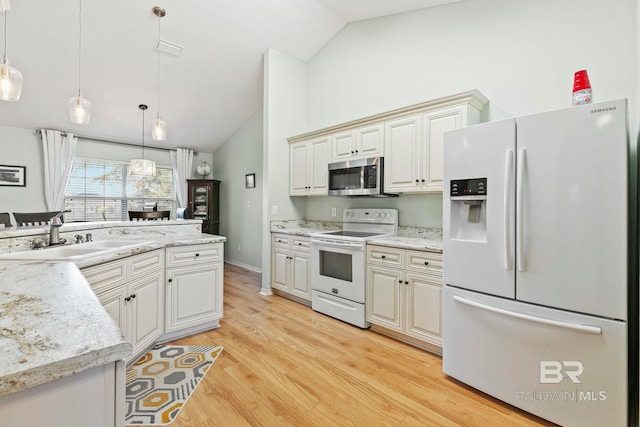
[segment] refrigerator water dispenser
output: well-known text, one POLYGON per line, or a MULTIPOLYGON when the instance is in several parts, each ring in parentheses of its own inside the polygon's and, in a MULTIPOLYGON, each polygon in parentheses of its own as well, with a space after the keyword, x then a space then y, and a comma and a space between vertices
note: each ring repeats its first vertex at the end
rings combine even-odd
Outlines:
POLYGON ((451 180, 450 192, 451 212, 450 224, 451 228, 450 233, 450 237, 454 239, 478 241, 486 241, 487 178, 476 178, 470 179, 451 180))

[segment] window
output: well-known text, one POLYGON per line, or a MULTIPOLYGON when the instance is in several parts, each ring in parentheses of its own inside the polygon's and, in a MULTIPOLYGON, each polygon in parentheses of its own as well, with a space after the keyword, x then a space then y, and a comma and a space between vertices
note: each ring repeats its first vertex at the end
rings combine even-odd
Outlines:
POLYGON ((65 214, 65 222, 78 221, 102 221, 107 220, 124 221, 128 220, 128 210, 142 210, 146 207, 157 204, 157 210, 175 210, 175 198, 173 182, 173 170, 169 167, 157 166, 157 177, 128 176, 129 163, 106 160, 77 159, 74 162, 68 186, 65 195, 65 209, 71 209, 70 213, 65 214))

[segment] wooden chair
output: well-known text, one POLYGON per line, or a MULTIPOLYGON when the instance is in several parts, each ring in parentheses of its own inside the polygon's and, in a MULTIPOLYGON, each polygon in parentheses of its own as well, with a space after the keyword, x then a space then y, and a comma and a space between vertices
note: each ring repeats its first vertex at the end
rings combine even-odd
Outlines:
POLYGON ((170 219, 170 211, 168 210, 166 211, 128 211, 129 220, 133 221, 156 220, 170 219))
POLYGON ((0 213, 0 226, 4 226, 5 228, 12 227, 12 225, 10 215, 9 213, 0 213))
MULTIPOLYGON (((52 217, 59 214, 59 210, 58 212, 42 212, 22 213, 18 213, 14 212, 13 215, 16 221, 17 227, 26 226, 32 226, 47 225, 52 217)), ((64 224, 64 216, 61 216, 60 219, 64 224)))

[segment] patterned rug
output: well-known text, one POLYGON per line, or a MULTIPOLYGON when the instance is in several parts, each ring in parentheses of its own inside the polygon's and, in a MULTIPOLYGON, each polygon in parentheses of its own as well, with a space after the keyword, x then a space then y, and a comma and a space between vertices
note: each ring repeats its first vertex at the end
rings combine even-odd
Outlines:
POLYGON ((222 346, 165 346, 152 350, 143 356, 126 371, 126 425, 164 425, 170 423, 178 414, 203 377, 222 351, 222 346))

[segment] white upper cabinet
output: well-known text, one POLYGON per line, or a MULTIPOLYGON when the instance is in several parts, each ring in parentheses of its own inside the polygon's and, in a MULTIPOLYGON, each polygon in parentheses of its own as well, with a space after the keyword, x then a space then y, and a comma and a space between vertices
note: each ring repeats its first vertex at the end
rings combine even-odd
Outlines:
POLYGON ((418 114, 394 120, 387 121, 385 132, 385 191, 396 193, 430 193, 443 191, 443 142, 445 132, 480 122, 480 110, 467 101, 447 108, 438 108, 418 114))
POLYGON ((329 136, 322 137, 310 140, 297 142, 290 145, 290 195, 298 196, 301 195, 327 195, 328 177, 329 149, 329 136))
POLYGON ((331 149, 332 157, 332 162, 344 161, 359 158, 377 157, 383 155, 384 141, 384 123, 379 123, 337 133, 332 135, 332 145, 331 149))
POLYGON ((422 175, 421 160, 421 115, 416 115, 386 122, 385 133, 386 137, 385 148, 385 191, 392 193, 406 191, 416 191, 420 186, 420 179, 422 175))
POLYGON ((390 111, 328 128, 289 138, 290 148, 290 196, 327 195, 328 185, 327 179, 328 163, 373 157, 384 157, 384 189, 390 193, 438 193, 443 191, 443 142, 445 132, 480 123, 480 113, 489 102, 479 91, 474 90, 390 111))

